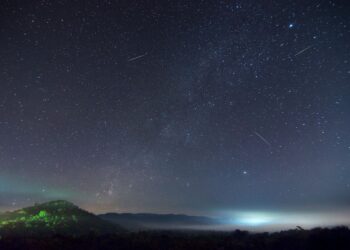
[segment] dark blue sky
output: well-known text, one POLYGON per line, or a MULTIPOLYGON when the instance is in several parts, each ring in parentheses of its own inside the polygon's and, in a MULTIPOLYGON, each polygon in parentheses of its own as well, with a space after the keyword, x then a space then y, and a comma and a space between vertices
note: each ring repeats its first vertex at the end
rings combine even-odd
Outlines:
POLYGON ((54 199, 67 199, 92 211, 169 212, 200 214, 219 214, 226 211, 342 211, 350 208, 350 10, 345 1, 137 1, 8 1, 0 2, 0 206, 2 210, 16 208, 36 202, 54 199))

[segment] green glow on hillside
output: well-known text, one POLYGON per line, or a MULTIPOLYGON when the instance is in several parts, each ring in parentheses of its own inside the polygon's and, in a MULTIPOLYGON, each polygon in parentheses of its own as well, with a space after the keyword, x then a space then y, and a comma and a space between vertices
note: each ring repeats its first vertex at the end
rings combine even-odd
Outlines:
POLYGON ((44 218, 42 217, 47 217, 47 212, 44 210, 43 210, 39 212, 39 217, 44 218))
POLYGON ((78 223, 78 218, 74 215, 70 216, 58 215, 52 215, 46 211, 44 210, 40 210, 37 214, 33 215, 28 215, 25 211, 21 210, 20 210, 16 213, 21 216, 16 216, 16 218, 10 219, 6 219, 0 220, 0 228, 7 227, 16 227, 16 225, 24 225, 26 229, 27 228, 31 228, 39 225, 51 228, 58 225, 63 226, 67 225, 69 223, 78 223))

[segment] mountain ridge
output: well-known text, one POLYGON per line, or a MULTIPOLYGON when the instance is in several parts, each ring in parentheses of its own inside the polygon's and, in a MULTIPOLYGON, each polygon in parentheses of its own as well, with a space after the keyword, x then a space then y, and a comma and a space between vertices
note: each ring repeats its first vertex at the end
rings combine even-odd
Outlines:
POLYGON ((182 214, 167 214, 145 213, 106 213, 104 214, 100 214, 99 217, 112 223, 120 225, 130 230, 134 230, 161 229, 184 229, 192 226, 215 225, 221 224, 220 220, 214 218, 203 216, 197 216, 182 214))

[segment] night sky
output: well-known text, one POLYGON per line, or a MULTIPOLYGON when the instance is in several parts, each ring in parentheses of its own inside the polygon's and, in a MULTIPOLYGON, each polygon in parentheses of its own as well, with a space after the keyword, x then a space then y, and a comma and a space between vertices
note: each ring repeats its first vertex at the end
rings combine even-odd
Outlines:
MULTIPOLYGON (((250 213, 297 215, 313 214, 332 224, 332 218, 350 216, 350 180, 350 8, 345 1, 266 0, 214 1, 163 0, 87 1, 59 0, 24 1, 0 0, 0 210, 4 211, 55 199, 67 199, 90 211, 98 213, 106 211, 180 213, 217 216, 250 213)), ((265 221, 253 216, 249 223, 265 221)))

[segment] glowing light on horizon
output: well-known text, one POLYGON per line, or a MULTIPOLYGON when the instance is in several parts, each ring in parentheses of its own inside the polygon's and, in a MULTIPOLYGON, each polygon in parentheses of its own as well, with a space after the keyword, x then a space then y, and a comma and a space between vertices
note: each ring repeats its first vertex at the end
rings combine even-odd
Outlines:
POLYGON ((310 228, 319 226, 350 225, 350 219, 348 211, 338 211, 316 212, 299 212, 301 213, 292 212, 252 211, 230 211, 227 218, 226 223, 233 226, 251 228, 249 227, 274 228, 293 228, 297 226, 302 226, 306 228, 310 228))
POLYGON ((237 212, 239 213, 235 213, 235 215, 232 220, 231 223, 244 226, 258 226, 272 223, 276 220, 275 219, 271 214, 260 212, 237 212))

